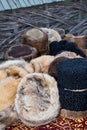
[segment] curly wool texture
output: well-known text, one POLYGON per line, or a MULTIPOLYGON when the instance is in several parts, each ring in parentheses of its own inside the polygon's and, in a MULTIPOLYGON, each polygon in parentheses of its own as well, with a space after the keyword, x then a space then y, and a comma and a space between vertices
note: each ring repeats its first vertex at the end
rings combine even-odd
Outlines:
MULTIPOLYGON (((86 101, 87 97, 87 90, 84 89, 83 91, 75 90, 76 91, 65 89, 59 88, 59 92, 60 98, 61 108, 74 111, 83 111, 87 110, 87 99, 86 101)), ((63 86, 58 86, 61 87, 63 86)))
POLYGON ((87 110, 87 99, 86 101, 87 97, 87 59, 83 58, 75 58, 73 59, 68 59, 61 62, 57 64, 57 69, 58 75, 57 79, 59 90, 60 99, 61 105, 62 108, 74 111, 82 111, 87 110))
POLYGON ((15 103, 15 107, 19 117, 23 122, 24 123, 29 126, 35 126, 42 125, 46 124, 51 121, 58 115, 60 107, 58 91, 57 86, 57 84, 53 77, 52 77, 47 74, 37 73, 32 73, 34 74, 29 74, 24 77, 21 81, 18 88, 15 103))
POLYGON ((56 80, 58 75, 57 74, 57 70, 56 65, 60 62, 69 58, 65 57, 59 57, 55 59, 54 59, 52 63, 50 65, 48 70, 48 74, 52 76, 53 76, 56 80))
POLYGON ((50 43, 49 45, 50 51, 50 55, 53 55, 54 56, 58 54, 59 52, 64 51, 69 51, 74 52, 78 55, 83 56, 81 57, 85 57, 85 55, 83 51, 80 51, 82 50, 78 48, 74 43, 66 41, 67 40, 62 40, 59 42, 55 41, 50 43))
POLYGON ((77 90, 81 89, 85 89, 87 85, 87 59, 83 58, 73 58, 75 59, 70 59, 60 62, 57 66, 58 78, 58 82, 62 87, 70 89, 79 89, 77 90))
POLYGON ((57 72, 57 68, 56 67, 58 63, 69 58, 80 58, 82 57, 76 54, 77 53, 66 51, 61 52, 60 54, 56 55, 55 59, 52 61, 49 67, 48 73, 52 76, 56 78, 54 79, 57 79, 57 75, 58 77, 57 72))
POLYGON ((60 35, 56 30, 49 28, 41 28, 44 32, 48 34, 48 39, 49 43, 53 42, 54 41, 60 41, 61 40, 61 36, 60 35))
POLYGON ((25 66, 25 68, 29 73, 38 72, 47 73, 48 71, 49 66, 52 61, 53 61, 55 57, 53 56, 47 55, 43 55, 45 56, 41 56, 30 61, 30 63, 25 66))

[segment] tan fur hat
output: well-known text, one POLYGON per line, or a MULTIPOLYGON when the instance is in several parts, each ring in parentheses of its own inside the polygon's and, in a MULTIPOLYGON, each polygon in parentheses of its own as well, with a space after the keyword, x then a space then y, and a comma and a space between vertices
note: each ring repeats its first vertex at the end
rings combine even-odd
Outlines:
POLYGON ((76 36, 72 34, 66 34, 64 38, 65 39, 71 42, 73 42, 81 49, 82 48, 83 49, 87 49, 87 36, 86 35, 76 36))
POLYGON ((46 124, 49 122, 50 122, 58 115, 60 107, 59 98, 58 90, 56 81, 55 80, 55 79, 47 74, 39 73, 32 73, 34 74, 29 74, 24 77, 21 81, 18 88, 16 97, 15 102, 15 108, 18 114, 20 120, 24 123, 29 126, 36 126, 46 124))
POLYGON ((81 58, 81 56, 76 54, 76 53, 68 51, 64 51, 59 54, 55 56, 57 57, 54 58, 62 57, 65 56, 63 57, 72 58, 81 58))
POLYGON ((25 69, 30 73, 37 72, 47 73, 48 71, 48 70, 50 63, 56 58, 54 56, 46 55, 42 56, 41 56, 30 61, 30 63, 25 65, 25 69))
POLYGON ((15 120, 17 119, 16 112, 14 109, 14 102, 18 86, 19 83, 22 77, 26 75, 28 73, 23 69, 25 68, 23 68, 26 63, 25 61, 17 60, 13 61, 7 61, 1 64, 0 65, 0 128, 3 130, 4 130, 6 126, 10 124, 15 120))

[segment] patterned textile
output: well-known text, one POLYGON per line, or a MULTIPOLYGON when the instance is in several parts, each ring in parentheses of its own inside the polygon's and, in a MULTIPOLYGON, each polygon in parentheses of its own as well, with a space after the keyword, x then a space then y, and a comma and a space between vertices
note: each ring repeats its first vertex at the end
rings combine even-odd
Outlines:
POLYGON ((65 118, 61 116, 57 118, 55 119, 57 120, 50 122, 52 123, 50 123, 46 125, 41 126, 32 128, 29 128, 22 123, 20 121, 14 124, 13 124, 5 129, 6 130, 87 130, 87 117, 86 117, 79 119, 71 119, 65 118))

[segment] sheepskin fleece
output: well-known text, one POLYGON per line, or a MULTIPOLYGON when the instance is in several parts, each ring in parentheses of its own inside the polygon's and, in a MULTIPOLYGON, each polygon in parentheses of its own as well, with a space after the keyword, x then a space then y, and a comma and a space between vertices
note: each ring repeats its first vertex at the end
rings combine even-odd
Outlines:
POLYGON ((22 77, 24 77, 27 73, 24 69, 24 65, 27 64, 25 61, 21 60, 17 60, 13 61, 10 60, 5 62, 1 64, 0 65, 0 130, 5 130, 5 127, 10 124, 14 121, 15 121, 17 116, 16 115, 16 111, 14 110, 14 106, 13 106, 17 90, 18 85, 22 77))
POLYGON ((4 70, 0 70, 0 80, 1 80, 7 77, 7 72, 4 70))
POLYGON ((60 114, 61 116, 66 118, 73 119, 81 119, 85 117, 87 117, 87 110, 85 111, 73 111, 65 109, 61 109, 60 114))
POLYGON ((49 28, 41 28, 42 30, 48 34, 48 39, 49 43, 53 41, 60 41, 61 40, 61 36, 60 35, 56 30, 49 28))
POLYGON ((87 49, 87 36, 86 35, 76 36, 72 35, 74 34, 66 34, 64 38, 65 39, 68 41, 73 42, 80 48, 85 49, 87 49))
POLYGON ((5 109, 11 105, 13 104, 15 97, 18 85, 20 81, 20 79, 14 79, 16 78, 9 76, 11 77, 8 77, 0 81, 0 111, 4 110, 5 109))
POLYGON ((0 65, 0 80, 2 80, 7 77, 12 76, 18 78, 20 78, 26 75, 27 73, 27 72, 24 68, 24 66, 28 63, 23 60, 10 60, 5 62, 1 64, 0 65))
POLYGON ((59 52, 64 51, 68 51, 75 52, 75 53, 84 57, 85 57, 85 55, 83 51, 79 48, 78 49, 77 45, 74 45, 76 44, 72 42, 68 42, 67 40, 62 40, 58 42, 56 41, 54 41, 49 44, 49 50, 50 50, 49 54, 54 56, 58 54, 59 52))
POLYGON ((81 58, 81 56, 76 54, 76 53, 68 51, 64 51, 62 52, 55 56, 57 57, 54 58, 62 57, 65 56, 63 57, 72 58, 81 58))
POLYGON ((20 120, 28 126, 36 126, 46 124, 49 122, 50 122, 58 115, 60 107, 59 98, 58 90, 57 85, 57 83, 54 78, 48 75, 49 74, 36 73, 32 73, 34 74, 29 74, 24 77, 21 81, 18 88, 16 97, 15 102, 15 107, 18 114, 20 120))
POLYGON ((14 108, 14 105, 11 105, 11 106, 4 110, 0 112, 0 130, 5 130, 5 128, 9 125, 10 125, 15 122, 17 121, 17 114, 14 108))
POLYGON ((52 76, 53 76, 56 80, 58 75, 56 65, 60 62, 69 58, 66 57, 57 57, 57 59, 56 57, 50 65, 48 70, 48 74, 52 76))
POLYGON ((13 65, 22 66, 23 67, 26 63, 27 65, 27 62, 23 60, 9 60, 7 61, 6 61, 0 64, 0 69, 4 69, 9 67, 13 65))
POLYGON ((44 73, 48 72, 48 69, 50 64, 54 59, 56 57, 48 55, 43 55, 45 56, 41 56, 30 61, 30 63, 25 66, 25 69, 30 73, 36 72, 40 72, 44 73))

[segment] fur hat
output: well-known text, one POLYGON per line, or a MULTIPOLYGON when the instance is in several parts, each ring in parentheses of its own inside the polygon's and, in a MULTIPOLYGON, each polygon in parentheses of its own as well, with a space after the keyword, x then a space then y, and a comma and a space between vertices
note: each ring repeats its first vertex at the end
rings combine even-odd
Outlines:
POLYGON ((29 45, 36 48, 38 52, 38 54, 42 55, 43 54, 48 54, 49 49, 48 42, 48 36, 47 35, 42 29, 38 28, 33 28, 31 29, 26 31, 22 36, 22 43, 25 44, 29 45))
POLYGON ((81 57, 85 57, 85 53, 84 55, 83 51, 80 50, 74 43, 66 41, 67 40, 62 40, 59 42, 55 41, 51 43, 50 43, 49 47, 50 51, 50 55, 54 55, 54 56, 58 54, 59 52, 64 51, 69 51, 74 52, 78 55, 83 56, 81 57))
POLYGON ((27 73, 23 68, 25 64, 28 64, 24 61, 22 60, 18 61, 20 60, 16 60, 12 61, 7 61, 1 64, 0 65, 0 93, 1 91, 0 96, 0 128, 3 130, 4 130, 6 126, 10 124, 17 119, 16 111, 14 109, 14 102, 18 86, 19 83, 22 77, 26 75, 27 73))
POLYGON ((61 36, 60 36, 59 32, 56 31, 56 30, 49 28, 41 28, 46 34, 47 32, 49 44, 50 43, 54 41, 60 41, 61 40, 61 36))
POLYGON ((6 52, 4 56, 6 60, 9 59, 16 59, 20 58, 21 59, 30 60, 36 57, 37 55, 37 50, 35 48, 31 47, 28 45, 13 45, 15 46, 11 46, 6 52))
POLYGON ((65 109, 73 111, 83 111, 87 110, 87 99, 86 101, 87 97, 87 78, 86 80, 87 74, 87 59, 83 58, 75 58, 73 59, 68 59, 61 62, 57 64, 57 69, 58 75, 57 79, 59 90, 60 100, 61 106, 64 110, 65 109))
POLYGON ((6 126, 8 126, 15 122, 16 124, 16 122, 18 118, 17 119, 17 114, 14 108, 14 104, 10 106, 4 110, 0 112, 0 130, 6 130, 4 129, 8 127, 6 126))
POLYGON ((54 30, 58 32, 60 34, 61 38, 64 38, 65 34, 65 30, 62 28, 54 28, 54 30))
POLYGON ((72 35, 74 34, 66 34, 64 38, 66 40, 70 42, 74 42, 78 47, 83 49, 87 49, 87 43, 86 45, 87 41, 87 36, 86 35, 76 36, 72 35))
POLYGON ((4 79, 0 81, 0 128, 6 129, 5 128, 6 126, 10 124, 17 119, 16 112, 15 110, 14 112, 14 102, 15 98, 18 85, 20 81, 20 79, 15 79, 15 78, 10 76, 10 77, 4 79))
POLYGON ((81 58, 81 56, 76 54, 75 52, 65 51, 63 51, 59 53, 54 57, 56 58, 61 57, 74 58, 81 58))
POLYGON ((48 74, 52 76, 56 79, 58 75, 57 74, 57 70, 56 65, 60 62, 69 58, 65 57, 59 57, 55 59, 54 59, 52 63, 50 65, 48 70, 48 74))
POLYGON ((87 36, 85 35, 79 36, 75 36, 71 34, 66 34, 64 38, 65 39, 70 42, 72 42, 78 46, 78 48, 80 48, 86 56, 87 58, 87 36))
POLYGON ((37 72, 42 73, 40 72, 44 73, 47 73, 48 71, 49 66, 52 61, 53 61, 55 57, 53 56, 47 55, 43 55, 45 56, 41 56, 37 58, 31 60, 29 64, 26 64, 25 69, 30 73, 37 72))
POLYGON ((29 74, 24 77, 21 81, 18 88, 15 103, 15 107, 18 114, 20 120, 24 123, 29 126, 36 126, 46 124, 51 121, 58 115, 60 107, 58 91, 57 86, 57 84, 53 77, 52 77, 47 74, 37 73, 32 73, 34 74, 29 74))
POLYGON ((0 79, 3 79, 7 77, 12 76, 18 78, 20 78, 26 75, 27 73, 27 72, 24 68, 24 66, 28 63, 23 60, 9 60, 0 64, 0 79))

